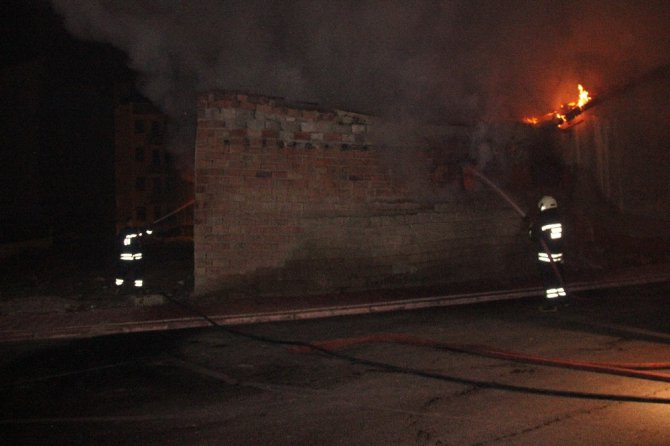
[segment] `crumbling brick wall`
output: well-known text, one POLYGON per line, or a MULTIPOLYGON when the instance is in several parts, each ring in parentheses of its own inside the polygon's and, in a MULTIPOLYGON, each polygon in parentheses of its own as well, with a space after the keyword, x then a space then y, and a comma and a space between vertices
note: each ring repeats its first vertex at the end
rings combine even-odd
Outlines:
MULTIPOLYGON (((438 284, 506 278, 526 274, 528 247, 520 238, 518 217, 495 197, 481 193, 475 197, 464 194, 433 204, 417 198, 417 183, 396 173, 388 161, 391 148, 376 144, 371 135, 379 123, 370 117, 353 113, 321 109, 304 104, 292 105, 280 99, 232 93, 215 92, 202 95, 199 101, 196 149, 196 203, 194 233, 195 255, 195 294, 202 294, 230 288, 250 288, 260 293, 290 294, 438 284)), ((409 148, 413 160, 423 166, 431 166, 435 155, 424 147, 409 148)))

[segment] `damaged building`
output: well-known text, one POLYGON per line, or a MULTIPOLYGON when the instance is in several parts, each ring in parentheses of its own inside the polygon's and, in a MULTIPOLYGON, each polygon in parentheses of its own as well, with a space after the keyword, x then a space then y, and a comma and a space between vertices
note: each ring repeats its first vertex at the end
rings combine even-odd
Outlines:
POLYGON ((466 192, 458 160, 468 158, 467 128, 446 126, 438 137, 411 145, 393 146, 383 143, 386 124, 368 116, 336 110, 326 110, 307 104, 292 104, 278 98, 224 92, 201 95, 198 107, 199 116, 196 146, 195 273, 196 295, 229 288, 250 289, 259 293, 317 293, 483 281, 495 282, 528 272, 531 259, 515 212, 491 194, 466 192))
MULTIPOLYGON (((535 278, 536 273, 528 237, 518 214, 494 192, 463 174, 463 163, 473 163, 497 183, 511 191, 522 207, 531 210, 540 193, 553 193, 560 199, 567 215, 568 271, 577 272, 613 266, 617 262, 645 262, 662 260, 665 256, 649 242, 626 259, 611 252, 610 237, 644 243, 649 234, 637 234, 621 222, 628 221, 634 228, 637 214, 658 217, 661 202, 667 203, 667 188, 654 191, 667 180, 667 171, 649 168, 653 181, 634 173, 633 166, 644 167, 620 131, 617 101, 631 101, 624 96, 581 116, 579 124, 567 130, 550 129, 538 138, 538 129, 517 123, 498 124, 498 136, 482 138, 486 154, 474 146, 476 129, 453 125, 425 131, 425 138, 404 138, 400 129, 373 117, 345 111, 321 109, 313 104, 289 103, 285 99, 232 92, 209 92, 199 97, 195 165, 194 257, 195 295, 227 290, 245 290, 258 294, 311 294, 426 286, 446 286, 452 289, 492 288, 535 278), (548 151, 562 171, 560 177, 549 183, 538 179, 538 145, 548 151), (645 200, 631 198, 636 193, 646 196, 645 200), (607 224, 614 217, 620 225, 607 224), (643 185, 637 188, 630 181, 643 185)), ((649 140, 645 150, 659 151, 659 147, 649 140)), ((418 130, 406 128, 404 137, 418 130)), ((657 231, 658 241, 668 236, 657 231)))

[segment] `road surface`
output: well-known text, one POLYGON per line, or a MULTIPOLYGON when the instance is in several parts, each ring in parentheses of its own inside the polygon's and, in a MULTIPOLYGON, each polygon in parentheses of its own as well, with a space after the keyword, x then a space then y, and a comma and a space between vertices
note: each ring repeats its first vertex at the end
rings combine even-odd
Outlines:
POLYGON ((441 347, 466 344, 568 361, 644 364, 670 362, 670 284, 581 292, 568 307, 554 313, 539 312, 537 298, 390 313, 233 327, 251 338, 216 327, 56 341, 0 345, 0 372, 3 397, 0 401, 0 433, 4 444, 291 445, 527 445, 549 444, 670 445, 670 370, 648 370, 660 378, 647 379, 522 362, 449 350, 441 347), (337 339, 357 340, 361 343, 327 343, 332 352, 296 352, 290 342, 315 343, 337 339), (400 335, 430 341, 424 345, 396 342, 400 335), (362 342, 375 333, 382 342, 362 342))

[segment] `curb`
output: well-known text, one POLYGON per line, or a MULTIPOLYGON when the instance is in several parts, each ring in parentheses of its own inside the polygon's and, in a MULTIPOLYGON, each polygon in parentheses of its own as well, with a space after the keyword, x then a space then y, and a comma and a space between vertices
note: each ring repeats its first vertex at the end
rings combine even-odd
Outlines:
MULTIPOLYGON (((498 291, 494 291, 436 296, 424 298, 394 300, 383 302, 317 307, 265 312, 255 312, 232 314, 213 314, 207 316, 219 325, 238 325, 314 319, 332 317, 362 315, 396 311, 403 311, 508 300, 542 296, 542 288, 537 287, 498 291)), ((123 322, 112 322, 96 321, 78 324, 74 321, 61 321, 61 325, 55 324, 46 317, 41 320, 34 318, 32 328, 29 321, 20 329, 0 329, 0 343, 45 340, 56 340, 93 337, 119 334, 207 327, 212 325, 204 318, 196 314, 192 316, 123 322)), ((574 292, 668 282, 670 278, 669 274, 658 274, 591 282, 579 282, 569 283, 568 290, 574 292)))

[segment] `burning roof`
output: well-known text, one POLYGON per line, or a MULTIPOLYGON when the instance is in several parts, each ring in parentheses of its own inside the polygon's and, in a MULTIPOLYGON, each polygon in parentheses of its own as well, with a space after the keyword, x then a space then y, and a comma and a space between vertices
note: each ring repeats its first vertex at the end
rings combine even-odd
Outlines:
POLYGON ((563 130, 578 124, 573 120, 578 116, 592 104, 592 98, 589 92, 580 84, 578 84, 578 98, 574 101, 561 104, 557 110, 548 113, 540 118, 534 117, 525 117, 523 120, 524 123, 535 126, 555 126, 563 130))

